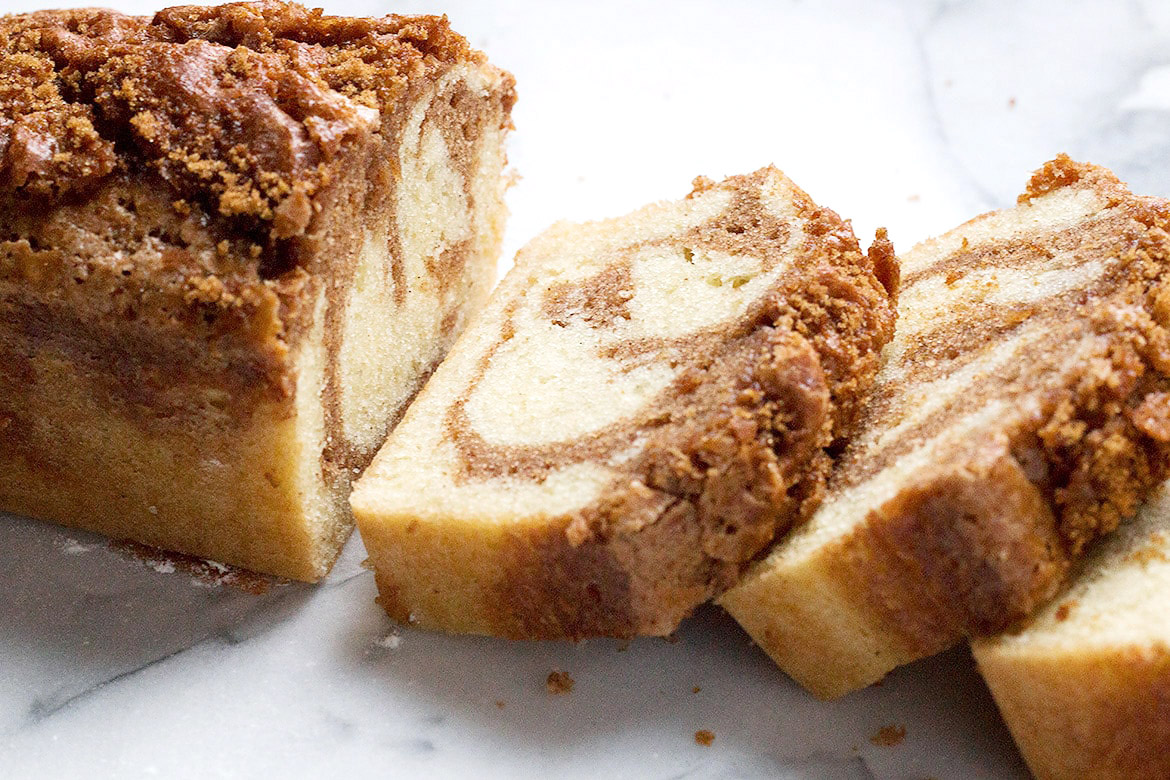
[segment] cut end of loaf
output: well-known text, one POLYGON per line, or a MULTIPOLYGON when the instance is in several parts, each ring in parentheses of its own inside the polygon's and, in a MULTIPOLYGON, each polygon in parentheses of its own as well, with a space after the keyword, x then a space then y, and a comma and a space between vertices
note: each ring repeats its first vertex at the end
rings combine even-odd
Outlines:
POLYGON ((972 642, 974 656, 1024 757, 1037 777, 1048 779, 1089 777, 1124 778, 1158 778, 1170 775, 1170 759, 1163 748, 1170 740, 1170 625, 1165 618, 1165 594, 1170 591, 1170 494, 1165 485, 1134 518, 1092 549, 1074 569, 1069 585, 1030 621, 1012 632, 972 642))
POLYGON ((0 167, 23 155, 78 139, 53 134, 84 127, 92 146, 59 156, 94 163, 91 174, 75 179, 49 165, 2 177, 0 208, 14 239, 0 242, 0 355, 0 384, 0 508, 285 577, 315 581, 327 573, 352 527, 348 489, 465 323, 486 299, 503 231, 504 139, 514 98, 512 77, 489 65, 438 17, 343 19, 275 0, 218 7, 168 9, 149 19, 90 9, 11 16, 0 19, 0 54, 11 89, 0 95, 0 119, 36 110, 46 121, 0 137, 12 152, 0 167), (68 66, 77 81, 41 78, 68 66), (117 147, 97 132, 121 132, 117 147), (118 164, 102 169, 103 154, 118 164))

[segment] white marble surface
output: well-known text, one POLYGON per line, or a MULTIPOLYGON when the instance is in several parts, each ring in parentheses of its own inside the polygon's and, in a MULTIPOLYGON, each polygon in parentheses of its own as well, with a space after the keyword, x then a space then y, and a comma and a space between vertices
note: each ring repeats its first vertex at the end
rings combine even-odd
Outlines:
MULTIPOLYGON (((522 643, 441 636, 397 628, 378 611, 358 539, 323 586, 283 585, 257 596, 146 565, 89 536, 17 518, 0 520, 0 777, 523 777, 588 777, 1011 778, 1025 774, 964 649, 898 671, 882 685, 830 704, 815 702, 777 671, 723 613, 706 609, 684 626, 677 641, 522 643), (552 669, 565 670, 577 681, 571 695, 551 696, 543 682, 552 669), (874 746, 868 738, 885 725, 905 726, 906 738, 898 746, 874 746), (692 737, 699 728, 715 732, 714 745, 701 748, 692 737)), ((518 77, 520 97, 510 158, 523 178, 512 191, 507 256, 554 219, 616 215, 651 199, 680 196, 697 173, 720 177, 774 161, 817 199, 851 218, 863 237, 885 224, 900 248, 1015 197, 1032 169, 1059 151, 1109 165, 1141 191, 1170 196, 1170 2, 1039 1, 761 2, 566 3, 349 1, 328 3, 329 10, 350 13, 446 11, 456 27, 518 77)), ((3 11, 49 7, 40 0, 4 0, 3 11)), ((120 9, 145 12, 148 3, 107 0, 120 9)))

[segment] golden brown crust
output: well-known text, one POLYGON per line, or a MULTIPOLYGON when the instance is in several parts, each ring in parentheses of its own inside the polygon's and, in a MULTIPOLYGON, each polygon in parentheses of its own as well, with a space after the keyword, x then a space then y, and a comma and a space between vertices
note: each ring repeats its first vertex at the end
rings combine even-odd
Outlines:
POLYGON ((1031 771, 1040 780, 1159 780, 1170 775, 1170 689, 1170 651, 1166 648, 1116 647, 1065 653, 1042 653, 1030 658, 1026 650, 1000 651, 975 646, 979 666, 1031 771))
POLYGON ((1117 330, 1117 341, 1108 352, 1112 370, 1074 378, 1064 387, 1050 391, 1034 424, 1014 429, 1003 438, 1011 445, 967 454, 971 448, 959 448, 947 457, 953 465, 937 469, 878 509, 845 542, 837 562, 893 636, 898 634, 912 658, 942 651, 962 636, 995 634, 1025 618, 1049 600, 1067 576, 1069 566, 1094 538, 1113 530, 1167 474, 1168 440, 1148 423, 1149 407, 1164 398, 1169 381, 1131 351, 1134 343, 1143 343, 1151 332, 1117 330))
POLYGON ((1067 154, 1061 153, 1034 172, 1022 194, 1017 199, 1018 204, 1026 204, 1037 198, 1061 188, 1076 186, 1095 189, 1101 192, 1112 192, 1116 199, 1108 203, 1110 207, 1129 194, 1113 173, 1107 169, 1100 166, 1074 161, 1067 154))
POLYGON ((314 581, 325 575, 334 553, 313 542, 307 530, 311 503, 303 497, 296 453, 302 446, 291 400, 254 399, 246 414, 236 414, 231 398, 208 377, 202 386, 174 386, 166 399, 175 401, 171 410, 154 398, 151 406, 135 406, 134 415, 95 392, 93 365, 42 342, 30 362, 36 384, 22 386, 0 373, 0 505, 4 510, 173 550, 177 550, 286 577, 314 581), (169 412, 187 424, 166 418, 169 412))

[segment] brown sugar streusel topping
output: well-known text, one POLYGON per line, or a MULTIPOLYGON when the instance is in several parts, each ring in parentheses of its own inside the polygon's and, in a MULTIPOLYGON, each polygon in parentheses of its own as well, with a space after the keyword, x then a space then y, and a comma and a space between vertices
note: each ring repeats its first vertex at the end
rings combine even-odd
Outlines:
POLYGON ((81 195, 109 175, 143 169, 156 172, 174 191, 176 201, 205 203, 209 212, 236 220, 267 241, 303 234, 316 212, 314 196, 329 183, 346 142, 378 130, 380 115, 404 93, 408 80, 441 63, 481 59, 443 18, 389 16, 375 20, 334 17, 276 0, 211 7, 174 7, 147 18, 91 9, 41 12, 0 18, 0 207, 28 197, 50 202, 81 195))

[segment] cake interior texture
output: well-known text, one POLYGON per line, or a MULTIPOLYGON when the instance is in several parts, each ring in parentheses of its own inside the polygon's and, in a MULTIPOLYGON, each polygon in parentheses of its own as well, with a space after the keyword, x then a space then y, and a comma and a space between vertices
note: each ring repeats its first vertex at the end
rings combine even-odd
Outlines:
POLYGON ((43 12, 0 18, 0 509, 310 582, 326 574, 352 527, 348 489, 468 319, 486 300, 504 227, 504 138, 514 97, 513 82, 437 17, 343 18, 272 0, 215 7, 175 7, 147 19, 98 10, 43 12))
POLYGON ((855 436, 842 453, 822 505, 810 520, 757 564, 721 602, 783 669, 820 697, 834 697, 879 680, 894 667, 945 649, 966 636, 996 633, 1033 613, 1054 594, 1087 544, 1131 515, 1166 473, 1170 427, 1170 333, 1170 255, 1170 209, 1163 200, 1133 196, 1107 170, 1061 157, 1040 168, 1016 207, 983 215, 904 254, 898 326, 855 436))
POLYGON ((1165 483, 1135 518, 1104 539, 1076 568, 1069 586, 1020 630, 973 642, 973 652, 1007 723, 1033 773, 1042 780, 1081 778, 1162 778, 1170 776, 1170 757, 1165 748, 1170 742, 1170 624, 1165 606, 1170 589, 1170 494, 1165 483))
POLYGON ((884 237, 864 255, 846 222, 816 205, 774 167, 717 184, 701 178, 686 200, 649 206, 626 217, 581 225, 557 224, 525 247, 479 319, 464 334, 359 482, 350 499, 378 580, 381 603, 394 618, 429 628, 522 638, 669 634, 694 607, 732 584, 743 566, 818 501, 828 464, 825 448, 847 431, 892 329, 896 265, 884 237))

